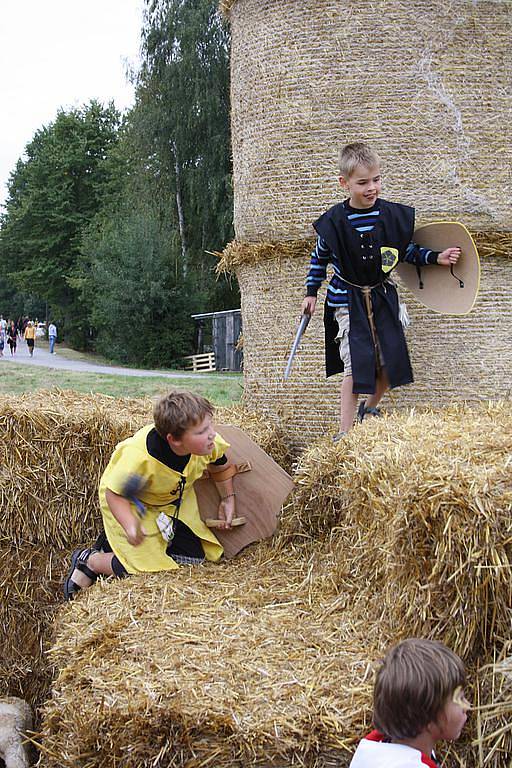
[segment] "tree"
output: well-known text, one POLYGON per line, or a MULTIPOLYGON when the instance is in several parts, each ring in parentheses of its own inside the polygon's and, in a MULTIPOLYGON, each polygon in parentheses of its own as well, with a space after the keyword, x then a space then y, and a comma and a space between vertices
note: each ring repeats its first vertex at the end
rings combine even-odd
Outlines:
POLYGON ((235 307, 239 300, 237 287, 215 276, 216 259, 207 252, 219 250, 233 237, 229 108, 229 37, 216 12, 216 0, 146 0, 142 45, 143 63, 136 77, 136 104, 122 121, 112 105, 105 108, 94 102, 81 109, 58 113, 55 122, 37 132, 10 179, 9 196, 0 234, 0 269, 12 281, 6 291, 24 297, 30 294, 48 303, 68 338, 80 347, 91 341, 102 352, 133 363, 169 365, 191 350, 193 327, 191 313, 235 307), (133 332, 133 322, 143 326, 144 337, 133 332))
POLYGON ((229 112, 229 33, 218 16, 216 0, 147 0, 142 40, 143 63, 137 78, 137 103, 132 115, 132 125, 137 136, 140 156, 145 158, 145 166, 152 174, 179 236, 179 249, 175 254, 176 270, 184 275, 192 268, 200 272, 202 280, 210 280, 216 260, 205 252, 220 249, 232 238, 232 175, 229 112))
POLYGON ((232 236, 232 200, 229 119, 229 38, 216 13, 216 3, 211 0, 161 0, 147 3, 143 40, 143 64, 136 80, 136 106, 128 113, 116 153, 123 155, 125 169, 122 198, 113 208, 104 208, 87 232, 73 283, 90 309, 90 321, 97 334, 96 345, 99 350, 126 362, 169 366, 191 351, 194 328, 191 313, 235 307, 240 302, 237 287, 215 276, 216 259, 206 252, 221 249, 232 236))
POLYGON ((83 274, 89 274, 89 279, 81 282, 83 298, 91 308, 90 322, 97 330, 96 349, 114 359, 127 364, 133 362, 150 367, 179 364, 183 356, 189 353, 192 333, 191 313, 200 310, 203 297, 190 280, 176 278, 169 266, 173 239, 169 230, 150 209, 129 209, 118 210, 118 215, 101 222, 99 227, 92 226, 84 236, 82 247, 83 274))
POLYGON ((118 191, 120 175, 113 159, 112 149, 117 145, 120 117, 113 105, 103 107, 95 101, 88 106, 68 112, 59 111, 54 122, 38 131, 25 149, 26 159, 20 159, 9 181, 6 211, 1 220, 0 241, 0 267, 15 288, 25 294, 34 294, 51 306, 53 312, 58 314, 68 334, 73 335, 75 341, 83 344, 86 332, 85 311, 78 303, 76 294, 68 279, 73 270, 79 250, 82 228, 91 221, 104 204, 105 199, 118 191))

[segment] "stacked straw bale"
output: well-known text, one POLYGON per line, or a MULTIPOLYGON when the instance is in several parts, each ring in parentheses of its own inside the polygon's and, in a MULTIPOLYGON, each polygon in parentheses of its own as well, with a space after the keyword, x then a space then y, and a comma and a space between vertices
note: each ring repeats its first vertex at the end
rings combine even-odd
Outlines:
MULTIPOLYGON (((512 419, 508 402, 453 408, 441 412, 400 414, 366 423, 335 446, 325 437, 304 454, 294 476, 299 487, 283 514, 281 530, 274 542, 255 547, 229 563, 117 582, 97 584, 59 614, 51 658, 57 670, 52 697, 45 706, 42 739, 44 768, 60 766, 183 766, 213 764, 217 766, 347 766, 353 744, 369 728, 373 666, 388 645, 406 636, 421 635, 443 640, 465 658, 471 684, 477 682, 479 668, 495 660, 511 630, 512 612, 510 566, 512 555, 512 419)), ((477 766, 480 752, 494 741, 494 719, 482 726, 494 695, 485 681, 475 686, 482 708, 452 752, 451 765, 477 766)), ((491 768, 506 768, 507 760, 502 738, 492 757, 491 768)))
POLYGON ((59 671, 51 699, 45 707, 42 766, 108 768, 115 764, 128 768, 214 765, 218 768, 237 766, 340 766, 349 761, 350 736, 365 731, 373 669, 360 648, 372 646, 363 620, 344 617, 337 604, 337 597, 324 565, 331 563, 328 553, 319 553, 308 561, 291 552, 277 561, 268 547, 264 545, 225 564, 97 586, 60 614, 52 657, 59 671))
POLYGON ((492 232, 512 232, 512 206, 507 193, 512 163, 510 135, 510 84, 512 77, 512 4, 498 0, 454 0, 448 5, 440 0, 398 0, 383 7, 370 0, 353 3, 348 0, 243 0, 227 6, 232 38, 232 67, 231 90, 236 237, 245 241, 285 240, 310 236, 309 223, 340 197, 333 161, 341 144, 364 139, 374 146, 383 159, 385 196, 417 207, 423 219, 462 217, 470 228, 492 232))
POLYGON ((150 402, 131 399, 117 400, 106 396, 79 395, 73 392, 57 390, 3 398, 0 407, 0 458, 2 470, 0 478, 0 502, 2 510, 2 536, 17 544, 28 543, 63 548, 94 535, 98 525, 97 494, 99 479, 115 445, 152 418, 150 402))
POLYGON ((296 473, 298 490, 285 525, 289 536, 319 540, 328 537, 338 560, 332 579, 354 599, 354 611, 372 612, 391 637, 426 635, 442 639, 468 661, 484 658, 493 651, 498 638, 508 637, 512 623, 512 420, 509 403, 502 402, 473 408, 455 407, 442 411, 376 419, 353 431, 340 444, 320 443, 304 455, 296 473))
POLYGON ((477 737, 476 744, 479 750, 480 765, 490 768, 501 768, 503 764, 510 765, 510 757, 512 753, 512 641, 508 639, 499 655, 494 662, 481 670, 478 681, 478 697, 481 705, 477 722, 477 737))
MULTIPOLYGON (((45 699, 51 679, 51 668, 43 652, 49 637, 54 613, 62 598, 62 580, 69 565, 70 553, 79 545, 92 543, 100 530, 100 518, 97 496, 99 479, 117 443, 151 420, 153 403, 149 400, 117 399, 99 395, 83 395, 73 392, 56 390, 3 398, 0 403, 0 625, 2 629, 2 648, 0 656, 0 693, 23 696, 36 708, 45 699)), ((285 465, 290 465, 289 453, 279 430, 262 417, 241 408, 218 409, 218 419, 242 428, 265 450, 285 465)))
MULTIPOLYGON (((307 269, 306 259, 292 259, 284 257, 262 262, 256 267, 247 265, 239 266, 237 273, 241 289, 244 318, 244 398, 247 406, 267 414, 269 418, 282 423, 294 450, 302 449, 324 431, 337 432, 341 377, 324 378, 324 333, 321 308, 324 292, 320 294, 318 308, 303 339, 288 381, 284 382, 283 373, 296 330, 303 291, 302 285, 307 269)), ((396 409, 429 404, 434 407, 463 398, 469 402, 508 397, 511 391, 510 372, 512 368, 512 296, 510 288, 512 261, 489 256, 482 264, 482 287, 473 311, 465 317, 440 316, 424 308, 403 287, 402 294, 407 303, 412 322, 407 334, 415 380, 413 384, 395 390, 382 401, 385 408, 396 409)))
POLYGON ((384 197, 417 207, 418 224, 436 220, 460 220, 474 232, 484 259, 480 301, 469 318, 436 317, 409 297, 413 324, 408 336, 417 383, 397 391, 392 402, 397 407, 457 399, 474 400, 507 396, 512 353, 508 340, 511 334, 512 207, 508 193, 512 155, 510 136, 510 83, 512 79, 512 3, 495 0, 478 1, 404 0, 379 5, 370 0, 354 3, 344 0, 222 0, 221 9, 232 23, 231 91, 236 241, 227 248, 219 268, 235 270, 241 287, 244 334, 245 399, 250 407, 289 418, 290 436, 296 449, 303 448, 318 430, 329 428, 338 413, 339 381, 324 382, 323 333, 320 308, 310 326, 290 380, 283 385, 283 372, 297 325, 313 232, 310 223, 341 197, 336 160, 339 147, 352 140, 368 140, 383 158, 384 197))
MULTIPOLYGON (((117 399, 99 395, 79 395, 73 392, 55 391, 48 393, 4 398, 0 406, 0 459, 2 470, 0 476, 0 502, 2 510, 2 536, 13 543, 29 543, 65 548, 96 537, 99 523, 97 496, 99 480, 114 448, 118 443, 152 420, 152 404, 151 400, 117 399)), ((289 466, 290 458, 279 428, 262 417, 239 407, 217 409, 216 418, 242 428, 279 463, 289 466)))
POLYGON ((45 653, 45 641, 51 635, 54 616, 62 594, 62 581, 69 559, 69 553, 49 550, 39 546, 19 546, 11 548, 3 542, 0 548, 0 623, 2 640, 0 654, 0 696, 8 694, 21 697, 35 706, 45 700, 53 673, 50 661, 45 653))

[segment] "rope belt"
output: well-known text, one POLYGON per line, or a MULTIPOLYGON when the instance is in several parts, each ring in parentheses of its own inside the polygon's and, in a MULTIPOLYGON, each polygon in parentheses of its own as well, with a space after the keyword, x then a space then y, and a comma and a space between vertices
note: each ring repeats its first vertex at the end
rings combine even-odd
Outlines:
POLYGON ((378 371, 382 368, 379 351, 378 340, 374 317, 371 295, 372 290, 383 285, 388 281, 387 279, 373 285, 360 285, 352 283, 344 278, 343 281, 361 290, 364 300, 365 307, 373 342, 375 352, 376 370, 378 371))
POLYGON ((377 334, 375 325, 373 309, 371 298, 371 294, 372 286, 360 286, 363 295, 367 316, 371 333, 374 346, 376 366, 377 372, 381 368, 377 334))

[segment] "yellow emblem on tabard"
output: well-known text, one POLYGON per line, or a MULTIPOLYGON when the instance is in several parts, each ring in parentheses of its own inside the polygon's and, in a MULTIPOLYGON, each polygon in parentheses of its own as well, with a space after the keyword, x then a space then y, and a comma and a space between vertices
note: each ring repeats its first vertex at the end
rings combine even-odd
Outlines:
POLYGON ((399 253, 397 249, 390 247, 385 246, 381 248, 381 257, 382 271, 387 273, 391 271, 398 263, 399 253))

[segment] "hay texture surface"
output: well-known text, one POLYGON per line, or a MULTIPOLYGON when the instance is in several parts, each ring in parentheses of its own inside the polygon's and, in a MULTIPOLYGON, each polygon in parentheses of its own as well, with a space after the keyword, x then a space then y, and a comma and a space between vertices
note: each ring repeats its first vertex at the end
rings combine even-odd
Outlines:
POLYGON ((383 5, 370 0, 354 3, 344 0, 223 0, 231 22, 231 98, 234 169, 234 214, 236 238, 249 241, 296 239, 311 235, 310 223, 340 198, 337 163, 338 148, 349 141, 368 141, 383 159, 384 197, 415 206, 422 220, 459 218, 475 230, 512 232, 512 208, 508 194, 512 161, 510 122, 512 67, 512 4, 501 0, 454 0, 448 4, 439 0, 399 0, 383 5))
MULTIPOLYGON (((56 609, 63 602, 62 583, 69 566, 71 553, 78 545, 89 545, 95 540, 101 525, 97 496, 99 478, 116 444, 152 419, 152 404, 150 400, 120 399, 57 390, 13 397, 3 397, 0 402, 0 624, 2 635, 0 658, 0 693, 21 696, 37 707, 46 699, 52 675, 52 666, 44 652, 52 634, 52 623, 56 609)), ((239 407, 218 410, 218 419, 241 428, 278 461, 289 466, 288 450, 278 428, 264 418, 239 407)))
POLYGON ((491 768, 499 768, 503 765, 510 766, 510 757, 512 753, 512 641, 509 637, 503 647, 500 654, 496 654, 495 661, 482 669, 479 676, 478 698, 480 703, 480 709, 477 723, 478 731, 475 743, 479 751, 480 765, 491 768))
MULTIPOLYGON (((411 634, 441 639, 461 654, 469 667, 469 681, 475 683, 478 669, 495 660, 511 627, 512 487, 512 419, 507 402, 441 411, 405 414, 365 423, 336 445, 324 438, 305 453, 294 475, 299 487, 283 514, 281 530, 274 541, 252 549, 228 563, 96 585, 59 613, 51 659, 57 670, 52 696, 45 708, 42 738, 43 765, 86 768, 170 766, 305 766, 312 768, 348 766, 353 745, 369 729, 373 666, 388 645, 411 634)), ((476 766, 483 749, 492 744, 493 720, 483 727, 485 707, 493 703, 492 686, 477 684, 475 697, 482 708, 450 755, 448 765, 476 766)), ((508 767, 503 738, 493 753, 492 768, 508 767)))
MULTIPOLYGON (((214 253, 219 259, 217 269, 218 273, 235 272, 241 266, 246 265, 255 266, 262 262, 276 260, 278 265, 285 259, 309 259, 316 242, 315 237, 298 240, 286 240, 279 242, 247 242, 234 240, 227 245, 223 252, 214 253)), ((486 258, 490 256, 497 256, 505 258, 512 258, 512 233, 507 232, 495 233, 473 231, 471 234, 475 242, 481 258, 486 258)))
POLYGON ((3 541, 0 550, 0 629, 1 635, 0 660, 0 696, 11 695, 20 697, 28 701, 34 708, 47 698, 53 674, 52 665, 45 652, 51 635, 54 616, 58 606, 62 600, 62 586, 63 576, 68 566, 69 554, 31 545, 8 547, 3 541))
POLYGON ((132 399, 117 400, 106 396, 78 394, 70 391, 54 391, 2 398, 0 402, 0 503, 2 510, 1 535, 12 543, 21 544, 30 543, 63 549, 96 535, 99 518, 97 495, 99 479, 116 444, 127 437, 150 420, 151 402, 132 399))
POLYGON ((353 621, 342 613, 325 565, 332 565, 327 552, 306 560, 292 552, 276 560, 266 546, 226 564, 96 586, 60 614, 52 658, 59 669, 52 698, 44 710, 43 765, 139 768, 146 766, 287 766, 291 765, 338 766, 347 763, 352 737, 368 728, 367 716, 372 676, 370 661, 374 653, 364 620, 353 621))
MULTIPOLYGON (((23 545, 30 543, 59 549, 74 548, 77 544, 95 539, 100 525, 99 507, 97 499, 99 480, 116 445, 152 420, 152 402, 148 399, 117 399, 101 395, 83 395, 68 391, 55 391, 4 398, 0 401, 0 504, 2 511, 0 535, 11 543, 23 545)), ((290 458, 279 426, 268 422, 265 418, 240 407, 217 409, 216 418, 241 428, 279 463, 289 466, 290 458)))
POLYGON ((332 575, 340 589, 352 595, 354 613, 374 616, 390 637, 427 636, 443 640, 468 661, 489 658, 498 639, 509 636, 512 620, 512 419, 509 402, 462 408, 369 420, 336 445, 321 441, 304 455, 295 478, 298 488, 284 525, 292 539, 309 537, 312 545, 328 539, 338 562, 332 575))
MULTIPOLYGON (((241 265, 237 272, 241 289, 244 324, 244 402, 248 408, 265 414, 284 428, 293 449, 302 449, 327 430, 337 431, 341 380, 340 375, 325 379, 324 338, 322 310, 325 288, 320 292, 316 311, 301 342, 289 379, 285 382, 283 375, 298 325, 309 257, 293 258, 286 249, 281 256, 254 265, 241 265), (272 322, 261 322, 261 317, 272 318, 272 322)), ((479 296, 471 314, 458 317, 437 314, 419 304, 404 287, 400 292, 406 302, 412 322, 406 333, 415 380, 413 384, 395 389, 382 403, 389 409, 429 405, 434 408, 458 400, 477 402, 485 399, 506 398, 510 395, 512 362, 512 295, 510 291, 511 263, 509 259, 489 257, 482 260, 482 274, 479 296)))

